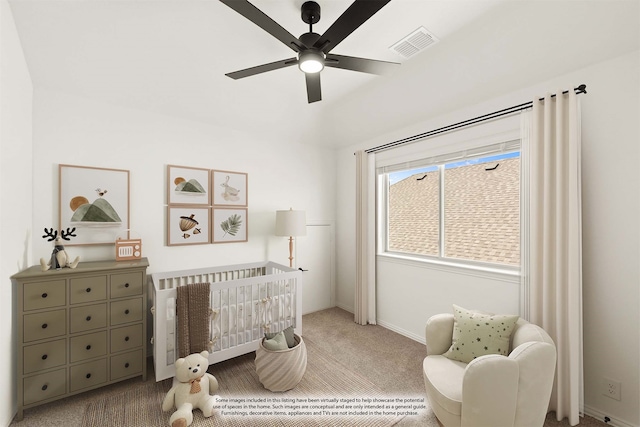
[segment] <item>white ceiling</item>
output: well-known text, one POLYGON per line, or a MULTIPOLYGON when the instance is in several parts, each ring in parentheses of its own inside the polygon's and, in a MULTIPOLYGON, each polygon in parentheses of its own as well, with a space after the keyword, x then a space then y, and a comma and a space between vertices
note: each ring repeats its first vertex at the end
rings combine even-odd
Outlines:
MULTIPOLYGON (((295 56, 286 46, 217 0, 9 0, 35 89, 52 89, 128 107, 255 132, 268 133, 301 142, 331 146, 352 143, 442 113, 506 93, 609 58, 640 49, 640 0, 473 0, 393 0, 346 39, 332 53, 403 63, 396 72, 386 77, 327 68, 321 73, 323 101, 307 105, 304 75, 294 66, 239 80, 227 78, 225 73, 295 56), (441 41, 407 61, 387 49, 420 26, 427 28, 441 41)), ((297 37, 309 29, 299 18, 302 0, 252 0, 256 6, 297 37)), ((348 0, 319 0, 323 15, 313 31, 322 34, 352 2, 348 0)))

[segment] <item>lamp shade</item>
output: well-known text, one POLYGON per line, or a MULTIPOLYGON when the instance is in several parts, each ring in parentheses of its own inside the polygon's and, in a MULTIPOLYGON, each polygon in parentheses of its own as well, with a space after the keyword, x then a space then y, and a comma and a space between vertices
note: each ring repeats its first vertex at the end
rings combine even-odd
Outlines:
POLYGON ((282 210, 276 211, 276 228, 275 232, 276 236, 302 236, 306 235, 306 218, 305 211, 295 211, 291 209, 289 210, 282 210))

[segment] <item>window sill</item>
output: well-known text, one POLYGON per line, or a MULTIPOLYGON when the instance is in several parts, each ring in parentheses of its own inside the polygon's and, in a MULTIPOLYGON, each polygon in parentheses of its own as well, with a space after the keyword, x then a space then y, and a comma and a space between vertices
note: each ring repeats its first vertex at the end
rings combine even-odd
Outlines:
POLYGON ((519 268, 513 267, 509 267, 501 268, 459 263, 447 261, 418 257, 405 254, 389 253, 377 253, 377 260, 394 264, 405 264, 413 267, 450 272, 450 273, 461 274, 476 277, 488 278, 494 280, 498 280, 518 284, 520 283, 520 273, 519 268))

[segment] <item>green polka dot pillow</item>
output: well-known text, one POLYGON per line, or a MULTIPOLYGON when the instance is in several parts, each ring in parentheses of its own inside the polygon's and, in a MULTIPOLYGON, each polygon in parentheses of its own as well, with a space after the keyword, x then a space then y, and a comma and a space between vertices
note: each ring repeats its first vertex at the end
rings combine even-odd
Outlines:
POLYGON ((443 355, 447 358, 467 363, 479 356, 490 354, 508 355, 510 336, 519 318, 517 315, 494 315, 481 313, 453 305, 454 313, 454 326, 451 348, 443 355))

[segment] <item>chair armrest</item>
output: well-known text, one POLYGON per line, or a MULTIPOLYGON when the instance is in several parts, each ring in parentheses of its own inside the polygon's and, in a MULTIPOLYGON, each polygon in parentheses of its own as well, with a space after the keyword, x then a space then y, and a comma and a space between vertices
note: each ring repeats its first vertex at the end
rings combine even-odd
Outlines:
POLYGON ((425 327, 425 334, 427 351, 427 355, 440 355, 446 352, 450 348, 452 341, 454 322, 454 318, 453 314, 445 313, 437 314, 429 318, 425 327))
POLYGON ((485 355, 472 360, 467 366, 463 377, 461 425, 466 427, 477 426, 503 426, 512 425, 515 418, 517 401, 519 378, 519 365, 517 361, 508 357, 500 355, 485 355))
POLYGON ((517 397, 518 401, 517 405, 518 409, 514 425, 543 425, 548 408, 554 380, 556 367, 556 349, 554 343, 535 341, 530 341, 517 346, 510 354, 508 358, 518 363, 520 371, 517 397))

